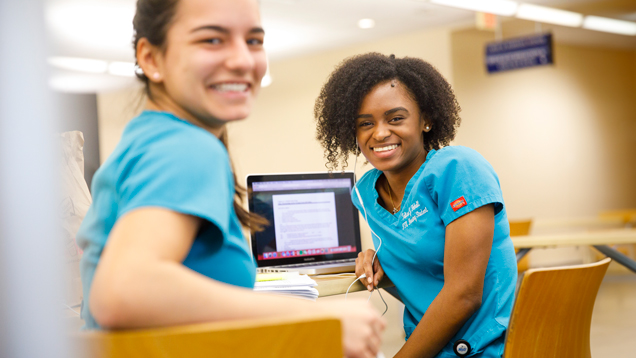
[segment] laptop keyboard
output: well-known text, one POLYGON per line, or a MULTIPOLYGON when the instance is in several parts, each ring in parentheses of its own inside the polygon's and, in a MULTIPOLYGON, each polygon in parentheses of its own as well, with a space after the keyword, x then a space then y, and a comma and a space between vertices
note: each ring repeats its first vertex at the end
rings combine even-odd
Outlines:
POLYGON ((341 260, 337 260, 321 263, 312 262, 308 263, 298 264, 293 265, 275 266, 271 266, 274 267, 295 268, 300 268, 310 266, 314 266, 312 267, 323 265, 330 265, 335 264, 346 263, 355 262, 355 259, 343 259, 341 260))

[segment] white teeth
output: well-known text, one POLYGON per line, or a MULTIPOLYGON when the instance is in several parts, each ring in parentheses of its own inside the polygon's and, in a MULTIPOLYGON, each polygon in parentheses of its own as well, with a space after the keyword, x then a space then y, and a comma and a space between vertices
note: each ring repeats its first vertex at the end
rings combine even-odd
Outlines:
POLYGON ((248 86, 247 84, 243 83, 222 83, 224 84, 215 85, 214 88, 221 92, 243 92, 247 90, 248 86))
POLYGON ((372 149, 376 152, 382 152, 392 150, 397 148, 399 146, 397 145, 389 145, 391 146, 379 147, 375 147, 372 149))

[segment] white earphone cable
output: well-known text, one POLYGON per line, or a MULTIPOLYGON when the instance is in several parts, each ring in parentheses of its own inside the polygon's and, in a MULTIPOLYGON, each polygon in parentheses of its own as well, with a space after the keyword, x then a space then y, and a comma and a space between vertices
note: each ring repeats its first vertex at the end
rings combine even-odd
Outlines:
MULTIPOLYGON (((363 202, 358 190, 357 185, 357 179, 355 173, 356 173, 358 156, 357 154, 354 163, 354 178, 355 182, 354 185, 354 189, 363 211, 365 220, 368 224, 368 219, 366 209, 363 202)), ((372 236, 375 235, 378 239, 380 243, 377 249, 374 253, 371 264, 372 268, 378 253, 382 245, 382 240, 379 235, 377 235, 369 225, 372 236)), ((347 296, 353 284, 363 278, 366 278, 366 274, 362 274, 362 275, 352 282, 345 294, 345 301, 347 298, 347 296)), ((385 310, 382 314, 382 317, 388 310, 388 305, 384 299, 379 289, 375 286, 385 306, 385 310)), ((366 301, 369 301, 373 293, 373 290, 366 301)), ((356 138, 356 144, 358 148, 358 143, 356 138)))

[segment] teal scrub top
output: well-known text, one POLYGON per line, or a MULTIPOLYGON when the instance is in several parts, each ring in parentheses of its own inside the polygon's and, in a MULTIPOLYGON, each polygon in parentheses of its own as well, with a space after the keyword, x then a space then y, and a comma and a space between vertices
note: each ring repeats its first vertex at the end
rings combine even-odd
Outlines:
POLYGON ((145 207, 161 207, 177 212, 196 216, 205 220, 196 237, 183 265, 214 280, 238 286, 253 288, 256 274, 256 266, 242 232, 241 225, 233 207, 234 197, 234 179, 226 147, 214 135, 186 121, 164 112, 145 111, 126 126, 120 142, 113 152, 94 175, 92 186, 93 202, 77 234, 78 244, 84 251, 80 264, 84 300, 80 311, 88 329, 101 329, 89 311, 90 290, 94 274, 110 232, 117 220, 132 210, 145 207))
MULTIPOLYGON (((492 249, 486 272, 481 306, 468 320, 436 357, 457 357, 453 351, 453 344, 460 339, 468 341, 472 347, 470 357, 500 357, 503 352, 504 339, 512 307, 517 276, 516 256, 509 234, 509 226, 498 178, 491 165, 476 151, 462 146, 449 146, 428 152, 425 162, 407 184, 400 211, 393 216, 379 204, 376 183, 382 172, 376 169, 369 170, 356 184, 364 205, 363 208, 354 189, 352 199, 357 208, 366 216, 371 229, 381 237, 382 245, 377 254, 385 273, 393 282, 405 305, 403 321, 407 340, 444 284, 444 255, 446 226, 456 219, 484 205, 495 204, 495 226, 492 249)), ((376 248, 381 244, 379 238, 373 234, 373 241, 376 248)))

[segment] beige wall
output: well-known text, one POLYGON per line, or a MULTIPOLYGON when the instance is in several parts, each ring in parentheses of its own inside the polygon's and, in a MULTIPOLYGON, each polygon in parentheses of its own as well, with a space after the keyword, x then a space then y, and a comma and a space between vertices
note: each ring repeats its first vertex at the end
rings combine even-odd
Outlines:
POLYGON ((97 98, 100 161, 103 163, 113 150, 119 141, 125 126, 131 119, 141 112, 145 103, 145 98, 142 86, 135 86, 129 89, 116 92, 99 94, 97 98))
POLYGON ((492 34, 475 30, 456 31, 452 36, 454 85, 461 106, 463 122, 455 143, 472 147, 484 155, 494 166, 500 177, 510 218, 537 217, 567 217, 596 214, 601 210, 636 206, 636 79, 635 52, 571 46, 555 43, 555 65, 487 75, 483 57, 485 43, 495 39, 492 34))
POLYGON ((411 56, 424 58, 438 68, 447 79, 452 79, 452 72, 450 42, 450 30, 439 29, 430 31, 400 36, 379 41, 372 44, 362 45, 307 57, 272 63, 270 69, 273 80, 272 85, 262 90, 254 112, 249 119, 229 126, 230 142, 230 149, 235 161, 237 174, 241 177, 248 173, 314 171, 325 171, 323 152, 315 138, 315 125, 313 115, 314 103, 322 86, 337 64, 352 55, 374 51, 399 56, 411 56))
MULTIPOLYGON (((316 140, 313 113, 314 102, 324 81, 338 63, 349 56, 370 51, 423 58, 432 63, 453 84, 461 106, 463 121, 454 144, 472 147, 484 155, 499 173, 510 218, 541 218, 595 216, 599 210, 636 206, 636 89, 636 52, 569 46, 557 43, 555 47, 556 65, 487 75, 484 70, 483 52, 485 43, 493 40, 494 34, 475 30, 454 31, 440 28, 380 40, 376 42, 271 64, 272 85, 262 90, 252 115, 249 119, 229 125, 230 149, 240 181, 247 173, 325 171, 322 149, 316 140)), ((139 88, 98 96, 101 160, 112 151, 126 122, 138 111, 139 88)), ((370 168, 357 163, 359 175, 370 168)), ((365 245, 369 243, 367 231, 363 229, 365 245)))

